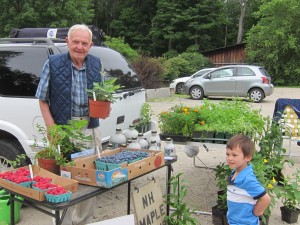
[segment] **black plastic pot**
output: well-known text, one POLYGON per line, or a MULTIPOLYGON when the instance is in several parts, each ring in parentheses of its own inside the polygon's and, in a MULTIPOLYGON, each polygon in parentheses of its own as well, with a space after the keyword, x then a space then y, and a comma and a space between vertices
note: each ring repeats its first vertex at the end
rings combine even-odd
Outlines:
POLYGON ((300 213, 300 209, 293 210, 286 207, 287 206, 282 206, 281 208, 280 206, 281 214, 281 219, 286 222, 290 224, 295 223, 297 223, 299 214, 300 213))
POLYGON ((228 225, 227 219, 226 216, 226 210, 222 209, 220 209, 219 210, 218 205, 212 207, 212 221, 214 225, 228 225))

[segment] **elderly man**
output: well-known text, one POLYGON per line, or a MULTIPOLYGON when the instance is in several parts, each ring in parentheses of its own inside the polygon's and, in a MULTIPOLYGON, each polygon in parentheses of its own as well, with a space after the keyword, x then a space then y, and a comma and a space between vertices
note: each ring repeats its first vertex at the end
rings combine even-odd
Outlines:
MULTIPOLYGON (((85 89, 93 88, 93 82, 101 82, 101 64, 100 59, 87 53, 93 44, 92 39, 92 31, 85 25, 78 24, 71 27, 66 38, 69 50, 67 54, 51 55, 46 62, 42 71, 40 82, 37 89, 36 96, 39 100, 40 107, 45 124, 48 128, 55 124, 67 124, 69 120, 73 119, 88 120, 88 124, 83 133, 93 136, 93 140, 90 144, 90 147, 99 146, 101 149, 101 137, 99 128, 99 120, 94 118, 89 118, 88 97, 85 89)), ((93 198, 68 209, 63 224, 86 224, 88 220, 93 214, 97 197, 93 198)))

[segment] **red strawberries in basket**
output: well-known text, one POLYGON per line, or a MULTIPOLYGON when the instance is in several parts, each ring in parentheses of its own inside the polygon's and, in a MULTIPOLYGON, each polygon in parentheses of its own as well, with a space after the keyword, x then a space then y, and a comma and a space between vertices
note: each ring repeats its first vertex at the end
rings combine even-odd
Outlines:
POLYGON ((64 194, 68 192, 67 190, 62 187, 56 187, 58 188, 51 189, 47 191, 47 194, 58 195, 64 194))

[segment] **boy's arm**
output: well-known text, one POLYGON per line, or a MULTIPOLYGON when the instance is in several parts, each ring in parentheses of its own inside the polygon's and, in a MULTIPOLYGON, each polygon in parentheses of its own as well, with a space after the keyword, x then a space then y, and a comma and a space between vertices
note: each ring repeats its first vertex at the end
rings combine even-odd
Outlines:
POLYGON ((257 216, 262 216, 264 212, 269 205, 271 201, 271 200, 270 196, 266 193, 265 195, 258 199, 256 204, 254 206, 253 210, 253 214, 257 216))

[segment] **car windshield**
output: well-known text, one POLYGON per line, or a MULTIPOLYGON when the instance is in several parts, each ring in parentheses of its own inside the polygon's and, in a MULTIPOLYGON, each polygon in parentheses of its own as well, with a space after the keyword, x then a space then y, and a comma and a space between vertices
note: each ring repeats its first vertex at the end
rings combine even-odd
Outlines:
POLYGON ((203 75, 209 72, 210 71, 212 71, 208 69, 206 70, 202 70, 195 73, 192 77, 195 78, 203 75))

